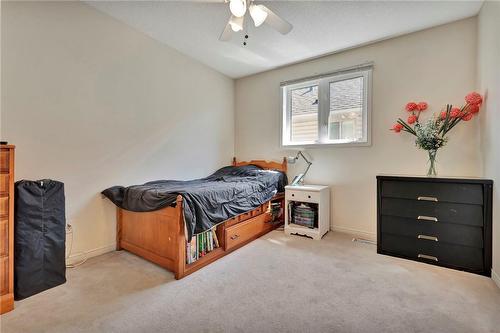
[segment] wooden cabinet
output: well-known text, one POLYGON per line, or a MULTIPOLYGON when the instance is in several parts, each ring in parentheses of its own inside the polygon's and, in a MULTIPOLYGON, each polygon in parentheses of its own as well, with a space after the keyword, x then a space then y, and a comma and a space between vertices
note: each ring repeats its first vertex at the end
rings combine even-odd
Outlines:
POLYGON ((14 257, 13 248, 13 223, 14 201, 14 146, 8 145, 2 145, 0 148, 0 314, 7 312, 12 310, 14 305, 13 284, 13 263, 14 257))
POLYGON ((377 249, 378 253, 396 256, 442 266, 490 276, 491 272, 492 238, 492 181, 483 179, 378 176, 378 236, 377 249))

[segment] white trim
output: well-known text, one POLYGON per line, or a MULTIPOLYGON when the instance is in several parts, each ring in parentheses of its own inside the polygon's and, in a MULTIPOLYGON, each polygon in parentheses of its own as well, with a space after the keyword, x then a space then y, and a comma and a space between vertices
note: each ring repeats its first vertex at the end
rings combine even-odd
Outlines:
POLYGON ((112 244, 97 248, 87 251, 74 254, 70 256, 66 259, 66 263, 69 264, 81 261, 82 260, 98 256, 106 253, 111 252, 116 250, 116 243, 112 244))
POLYGON ((340 69, 330 72, 312 76, 294 79, 286 81, 281 82, 279 86, 286 86, 307 81, 312 81, 324 78, 347 73, 365 70, 373 69, 374 65, 374 61, 370 61, 365 63, 344 68, 340 69))
POLYGON ((349 234, 357 237, 376 242, 377 238, 376 233, 372 232, 368 232, 350 228, 339 226, 331 225, 331 230, 335 232, 339 232, 349 234))
POLYGON ((491 275, 493 281, 494 281, 498 288, 500 288, 500 274, 496 273, 492 268, 491 275))

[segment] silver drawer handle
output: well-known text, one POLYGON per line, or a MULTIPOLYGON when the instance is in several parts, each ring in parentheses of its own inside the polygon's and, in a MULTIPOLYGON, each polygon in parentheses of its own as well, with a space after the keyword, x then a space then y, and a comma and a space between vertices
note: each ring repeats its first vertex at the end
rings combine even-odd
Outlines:
POLYGON ((238 236, 240 235, 235 234, 235 235, 230 237, 231 240, 235 240, 240 237, 238 236))
POLYGON ((436 217, 424 216, 418 216, 417 219, 420 220, 424 220, 429 221, 438 222, 438 219, 436 217))
POLYGON ((438 262, 438 258, 434 256, 431 256, 423 254, 418 254, 418 258, 426 259, 431 260, 438 262))
POLYGON ((419 196, 417 199, 417 200, 422 201, 429 201, 438 202, 438 199, 435 197, 419 196))
POLYGON ((438 242, 438 238, 434 236, 420 235, 418 235, 417 238, 420 239, 430 240, 438 242))

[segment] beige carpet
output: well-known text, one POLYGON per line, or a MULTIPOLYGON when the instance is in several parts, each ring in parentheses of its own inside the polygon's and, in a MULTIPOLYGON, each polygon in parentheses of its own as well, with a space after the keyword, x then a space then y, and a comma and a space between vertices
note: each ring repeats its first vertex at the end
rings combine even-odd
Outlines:
POLYGON ((376 254, 374 245, 352 242, 348 235, 330 233, 320 242, 295 236, 287 237, 282 232, 274 231, 226 257, 179 281, 174 280, 172 274, 127 252, 116 252, 97 257, 80 267, 68 271, 68 283, 17 303, 14 311, 1 317, 1 332, 242 332, 500 332, 500 291, 489 278, 376 254))

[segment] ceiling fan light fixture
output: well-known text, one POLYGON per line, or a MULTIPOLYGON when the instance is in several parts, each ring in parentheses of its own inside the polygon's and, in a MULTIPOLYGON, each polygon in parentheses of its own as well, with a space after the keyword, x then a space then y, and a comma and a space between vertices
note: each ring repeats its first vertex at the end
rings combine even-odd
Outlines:
POLYGON ((247 7, 246 2, 246 0, 230 0, 229 5, 231 13, 236 17, 242 17, 245 15, 247 7))
POLYGON ((236 17, 234 16, 230 18, 229 24, 234 32, 237 32, 243 30, 243 27, 244 17, 236 17))
POLYGON ((268 15, 268 13, 263 9, 261 5, 256 5, 252 4, 251 6, 250 4, 249 11, 251 16, 254 22, 255 27, 259 27, 266 19, 268 15))

